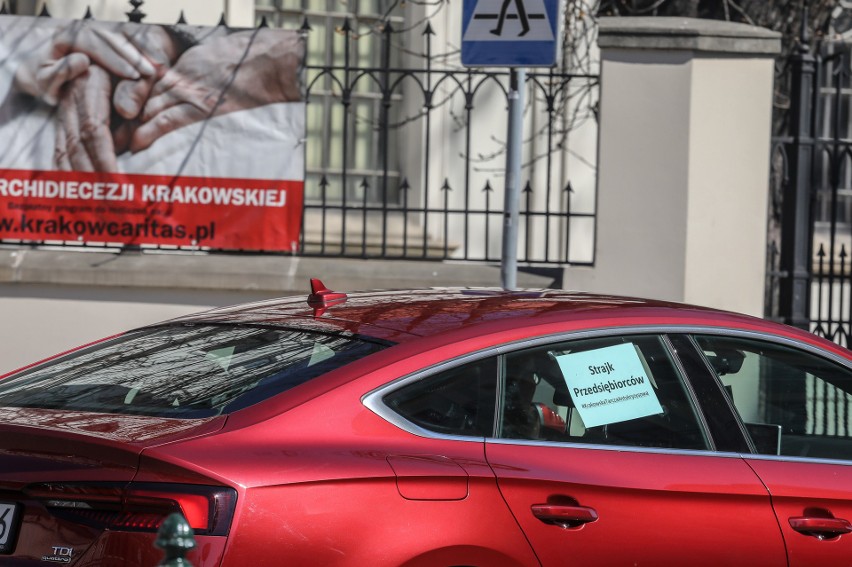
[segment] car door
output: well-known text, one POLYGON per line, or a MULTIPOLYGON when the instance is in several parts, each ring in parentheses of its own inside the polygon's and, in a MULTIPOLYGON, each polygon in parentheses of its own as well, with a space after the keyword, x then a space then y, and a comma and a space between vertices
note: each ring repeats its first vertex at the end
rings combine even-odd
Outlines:
POLYGON ((777 518, 786 542, 791 567, 822 565, 849 565, 852 554, 852 373, 847 362, 826 353, 805 350, 800 346, 763 338, 703 335, 694 337, 696 342, 736 408, 759 453, 745 459, 769 490, 777 518))
POLYGON ((668 339, 656 333, 597 337, 542 345, 509 353, 501 357, 496 436, 486 442, 486 457, 495 472, 501 492, 544 567, 574 565, 587 567, 624 565, 714 567, 739 564, 782 567, 787 564, 784 545, 765 487, 736 451, 721 452, 694 404, 694 393, 688 385, 668 339))

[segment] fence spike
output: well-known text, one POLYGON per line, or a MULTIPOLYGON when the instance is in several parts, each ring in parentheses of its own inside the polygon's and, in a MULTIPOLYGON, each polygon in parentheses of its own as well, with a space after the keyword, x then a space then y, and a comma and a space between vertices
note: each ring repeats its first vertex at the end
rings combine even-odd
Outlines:
POLYGON ((546 95, 545 100, 546 98, 546 108, 547 112, 551 113, 555 111, 555 96, 553 95, 546 95))
POLYGON ((448 179, 449 178, 445 178, 443 185, 441 186, 441 190, 444 191, 452 191, 452 189, 449 184, 448 179))
POLYGON ((817 253, 817 257, 820 258, 824 258, 826 255, 826 253, 824 249, 824 246, 821 242, 819 250, 817 253))
POLYGON ((427 18, 427 22, 424 30, 421 35, 436 35, 433 29, 429 20, 427 18))
POLYGON ((465 111, 472 111, 474 107, 474 92, 470 91, 464 92, 465 102, 465 111))
POLYGON ((177 21, 176 24, 181 25, 185 25, 188 23, 185 17, 185 14, 183 10, 181 10, 177 21))
POLYGON ((532 193, 533 191, 529 180, 528 180, 523 190, 521 191, 524 193, 532 193))
POLYGON ((140 10, 141 5, 144 4, 144 0, 129 0, 129 2, 133 7, 133 11, 126 13, 129 21, 133 23, 142 23, 142 21, 146 16, 146 14, 140 10))
POLYGON ((490 184, 490 180, 486 180, 485 187, 484 185, 483 192, 484 192, 488 193, 493 191, 493 189, 490 184))
POLYGON ((389 35, 395 31, 392 26, 392 24, 390 20, 388 20, 384 23, 382 32, 389 35))
POLYGON ((563 192, 574 193, 574 190, 570 180, 569 180, 563 190, 563 192))
POLYGON ((370 188, 370 185, 366 177, 364 177, 359 185, 362 188, 366 191, 367 190, 370 188))
POLYGON ((312 31, 313 28, 311 26, 307 18, 307 16, 305 16, 302 23, 300 28, 299 29, 300 32, 306 33, 312 31))
POLYGON ((808 53, 809 51, 810 36, 808 24, 809 16, 808 2, 802 2, 801 15, 801 24, 799 38, 799 49, 800 53, 808 53))
POLYGON ((319 185, 320 187, 324 188, 329 186, 329 183, 325 174, 323 174, 320 180, 319 185))
POLYGON ((338 29, 346 34, 350 33, 352 30, 350 19, 348 16, 344 19, 344 21, 343 25, 338 29))
POLYGON ((845 244, 842 244, 841 246, 841 250, 839 256, 841 259, 845 259, 847 256, 846 247, 845 249, 845 244))
POLYGON ((51 15, 48 10, 47 5, 48 4, 44 3, 40 12, 38 16, 41 17, 46 17, 50 19, 51 15))
POLYGON ((406 191, 410 189, 410 185, 407 179, 407 177, 404 177, 401 184, 400 185, 399 189, 402 191, 406 191))
POLYGON ((87 6, 86 11, 83 17, 84 20, 94 20, 94 17, 92 13, 91 8, 90 6, 87 6))

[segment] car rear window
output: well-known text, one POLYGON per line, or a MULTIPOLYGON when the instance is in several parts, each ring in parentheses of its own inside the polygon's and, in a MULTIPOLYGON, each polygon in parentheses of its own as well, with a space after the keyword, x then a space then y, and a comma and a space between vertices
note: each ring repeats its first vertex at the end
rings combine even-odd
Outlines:
POLYGON ((244 408, 382 349, 385 345, 349 336, 330 335, 291 329, 226 326, 181 325, 145 329, 82 350, 0 380, 0 406, 55 409, 184 418, 210 417, 244 408))

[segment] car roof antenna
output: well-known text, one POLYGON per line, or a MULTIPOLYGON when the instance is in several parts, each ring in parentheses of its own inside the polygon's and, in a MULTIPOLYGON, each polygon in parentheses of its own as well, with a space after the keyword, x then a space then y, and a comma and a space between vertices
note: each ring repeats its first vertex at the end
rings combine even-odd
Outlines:
POLYGON ((319 278, 310 278, 311 291, 312 293, 308 296, 307 301, 308 305, 314 309, 314 317, 320 317, 326 310, 329 307, 346 301, 347 297, 346 293, 332 291, 325 286, 319 278))

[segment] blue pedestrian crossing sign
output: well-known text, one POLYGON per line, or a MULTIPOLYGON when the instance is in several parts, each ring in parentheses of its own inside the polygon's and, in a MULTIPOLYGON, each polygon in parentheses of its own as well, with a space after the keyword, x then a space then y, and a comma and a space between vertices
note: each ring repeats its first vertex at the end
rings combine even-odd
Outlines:
POLYGON ((463 0, 462 64, 469 67, 482 66, 536 67, 548 67, 556 64, 559 22, 559 0, 463 0))

